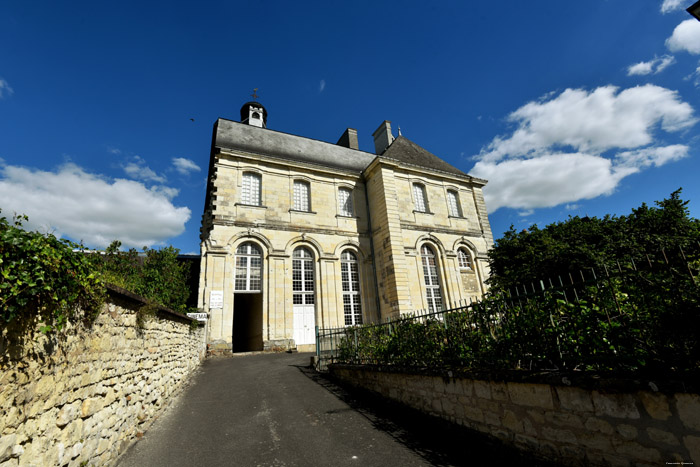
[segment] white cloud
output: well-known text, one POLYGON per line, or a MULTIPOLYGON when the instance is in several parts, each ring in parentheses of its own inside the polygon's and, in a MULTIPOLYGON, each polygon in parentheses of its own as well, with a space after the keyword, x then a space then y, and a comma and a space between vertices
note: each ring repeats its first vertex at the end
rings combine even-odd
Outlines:
POLYGON ((189 220, 191 213, 187 207, 175 207, 170 200, 175 193, 167 187, 149 189, 140 182, 122 179, 111 180, 86 172, 77 165, 71 163, 61 166, 55 171, 45 171, 16 166, 7 166, 0 168, 0 207, 4 216, 11 216, 13 212, 29 215, 28 228, 49 231, 83 241, 89 247, 104 247, 117 238, 125 245, 139 248, 158 244, 183 232, 185 223, 189 220))
POLYGON ((661 12, 665 14, 673 11, 681 9, 683 5, 684 4, 682 0, 663 0, 663 2, 661 6, 661 12))
POLYGON ((114 154, 116 155, 121 154, 122 151, 115 147, 109 146, 108 145, 107 150, 110 154, 114 154))
POLYGON ((684 76, 684 80, 693 80, 693 84, 696 86, 700 86, 700 64, 692 73, 685 77, 684 76))
POLYGON ((6 96, 6 95, 10 95, 14 93, 14 91, 4 79, 0 78, 0 98, 2 98, 6 96))
POLYGON ((527 211, 535 208, 556 206, 612 193, 622 179, 643 169, 664 164, 687 156, 689 147, 679 144, 662 146, 654 139, 659 127, 667 132, 677 132, 688 128, 696 122, 692 107, 679 99, 677 93, 654 85, 646 85, 618 91, 614 86, 601 87, 589 92, 581 89, 568 89, 557 95, 551 93, 538 101, 526 104, 511 114, 509 120, 518 124, 512 134, 495 138, 477 157, 478 161, 470 173, 475 176, 489 180, 484 192, 491 213, 501 207, 510 207, 527 211))
POLYGON ((634 148, 653 142, 652 131, 659 124, 665 131, 675 131, 692 126, 695 122, 692 106, 680 101, 676 92, 657 86, 650 84, 627 89, 617 93, 618 88, 614 86, 602 86, 590 92, 582 89, 567 89, 556 97, 550 95, 540 101, 528 103, 510 115, 509 120, 519 125, 510 138, 496 137, 478 157, 487 161, 496 161, 507 156, 526 156, 552 152, 549 148, 569 146, 580 152, 600 152, 614 148, 634 148))
POLYGON ((484 191, 489 212, 493 212, 502 207, 509 207, 523 210, 554 206, 611 193, 622 176, 614 172, 611 161, 603 157, 584 154, 575 153, 546 155, 530 159, 513 159, 497 163, 479 160, 469 174, 490 180, 484 191))
POLYGON ((646 62, 640 62, 636 64, 632 65, 628 67, 628 73, 627 71, 628 76, 637 75, 646 75, 652 73, 654 60, 646 62))
POLYGON ((185 158, 173 158, 172 160, 175 168, 180 174, 186 175, 190 173, 190 172, 201 171, 201 168, 193 161, 189 159, 185 158))
POLYGON ((138 156, 134 156, 131 161, 124 164, 122 168, 127 175, 132 178, 145 181, 150 181, 158 183, 164 183, 167 179, 163 176, 158 174, 147 166, 145 160, 138 156))
POLYGON ((675 57, 668 55, 661 57, 657 57, 649 61, 635 64, 628 67, 628 76, 637 75, 642 75, 655 74, 659 73, 675 62, 675 57))
POLYGON ((672 52, 685 51, 696 55, 700 54, 700 22, 695 19, 688 19, 679 24, 674 30, 671 37, 666 40, 666 45, 672 52))
POLYGON ((323 79, 322 79, 319 84, 319 93, 324 91, 326 86, 326 81, 323 79))
POLYGON ((663 147, 652 147, 618 153, 615 157, 615 163, 617 167, 633 168, 638 170, 652 166, 658 166, 687 157, 688 153, 689 147, 684 145, 677 144, 663 147))

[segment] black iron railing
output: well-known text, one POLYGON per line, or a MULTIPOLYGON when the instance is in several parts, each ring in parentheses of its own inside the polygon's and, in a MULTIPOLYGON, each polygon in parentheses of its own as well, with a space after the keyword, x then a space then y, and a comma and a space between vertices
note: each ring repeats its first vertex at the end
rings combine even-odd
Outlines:
POLYGON ((615 261, 609 264, 530 282, 512 289, 490 294, 479 302, 461 303, 450 309, 434 313, 419 311, 380 323, 351 327, 317 329, 317 354, 321 371, 333 362, 439 368, 548 369, 640 372, 647 369, 660 370, 695 371, 700 369, 700 345, 697 331, 700 327, 700 290, 698 276, 700 261, 688 259, 682 250, 671 252, 661 250, 657 256, 641 255, 642 260, 615 261))

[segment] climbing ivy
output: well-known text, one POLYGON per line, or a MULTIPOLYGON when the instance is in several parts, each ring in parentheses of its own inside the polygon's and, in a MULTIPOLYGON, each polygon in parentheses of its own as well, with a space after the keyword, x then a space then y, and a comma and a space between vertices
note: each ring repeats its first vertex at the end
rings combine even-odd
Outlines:
POLYGON ((60 330, 68 320, 82 310, 86 318, 90 319, 97 315, 104 299, 104 287, 100 276, 96 274, 90 260, 85 255, 75 252, 82 249, 82 246, 64 239, 58 239, 54 235, 22 230, 22 222, 29 219, 25 216, 15 216, 12 221, 0 216, 0 319, 4 326, 11 322, 20 318, 37 318, 41 326, 42 333, 56 329, 60 330))
POLYGON ((143 254, 139 254, 136 250, 120 251, 121 242, 114 241, 104 252, 86 251, 82 245, 47 234, 24 230, 22 226, 28 218, 22 215, 9 220, 5 217, 0 217, 0 322, 4 328, 12 322, 33 326, 37 321, 43 333, 62 329, 67 321, 81 313, 88 321, 96 317, 105 298, 105 282, 122 287, 143 297, 150 302, 146 308, 151 311, 161 305, 182 313, 189 311, 187 307, 189 266, 177 260, 179 249, 168 247, 157 250, 144 247, 143 254))

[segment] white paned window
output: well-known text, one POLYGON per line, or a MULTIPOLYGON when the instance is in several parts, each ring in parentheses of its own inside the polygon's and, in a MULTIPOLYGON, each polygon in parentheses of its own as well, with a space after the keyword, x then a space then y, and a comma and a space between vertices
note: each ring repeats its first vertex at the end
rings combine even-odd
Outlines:
POLYGON ((248 205, 259 206, 261 205, 261 177, 258 173, 247 172, 243 174, 242 187, 241 202, 248 205))
POLYGON ((302 305, 310 305, 314 304, 314 281, 313 256, 307 248, 301 247, 294 250, 293 255, 292 274, 293 304, 302 305))
POLYGON ((293 210, 302 211, 310 211, 310 192, 309 183, 302 181, 296 180, 298 181, 294 181, 293 190, 293 210))
POLYGON ((458 256, 459 268, 462 269, 466 269, 471 270, 472 268, 472 263, 471 258, 468 252, 467 251, 463 249, 459 249, 458 252, 458 256))
POLYGON ((339 214, 343 216, 352 216, 353 214, 352 191, 347 188, 339 188, 338 193, 339 210, 339 214))
POLYGON ((248 292, 260 292, 262 283, 262 256, 260 248, 253 243, 248 242, 241 245, 236 249, 235 270, 235 291, 248 292))
POLYGON ((423 185, 415 183, 417 184, 413 184, 414 202, 415 210, 421 212, 428 212, 428 206, 425 188, 423 185))
POLYGON ((423 245, 421 249, 421 254, 424 278, 426 290, 426 298, 429 312, 434 313, 443 310, 443 305, 437 267, 437 263, 435 255, 432 249, 428 245, 423 245))
POLYGON ((459 201, 457 192, 450 190, 447 191, 447 195, 449 211, 449 215, 455 217, 462 217, 461 208, 459 201))
POLYGON ((362 324, 362 316, 358 264, 356 256, 351 251, 344 251, 341 255, 341 275, 343 299, 344 321, 346 326, 362 324))

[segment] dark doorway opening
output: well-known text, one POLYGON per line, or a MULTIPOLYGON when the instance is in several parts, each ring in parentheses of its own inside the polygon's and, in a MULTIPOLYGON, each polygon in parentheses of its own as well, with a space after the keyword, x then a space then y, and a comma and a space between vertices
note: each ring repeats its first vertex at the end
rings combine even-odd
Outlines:
POLYGON ((263 350, 262 327, 262 294, 258 293, 254 294, 234 294, 234 310, 232 340, 232 352, 242 352, 263 350))

